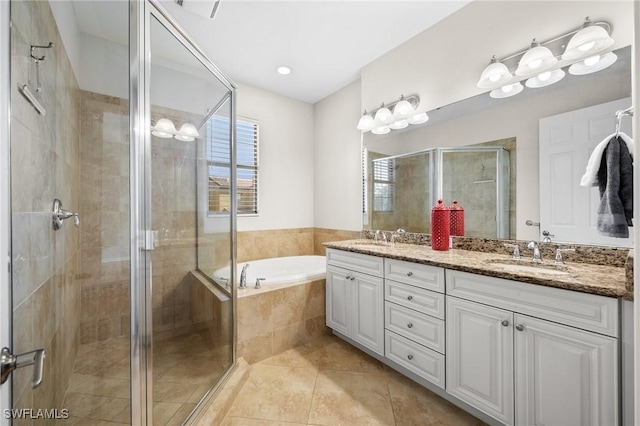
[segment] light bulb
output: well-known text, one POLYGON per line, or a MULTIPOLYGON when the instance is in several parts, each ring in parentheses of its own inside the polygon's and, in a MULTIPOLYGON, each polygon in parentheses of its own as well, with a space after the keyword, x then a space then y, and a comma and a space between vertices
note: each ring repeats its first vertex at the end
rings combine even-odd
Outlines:
POLYGON ((496 73, 489 75, 489 80, 492 82, 496 82, 500 79, 500 75, 496 73))
POLYGON ((396 130, 403 129, 407 127, 408 127, 409 124, 407 120, 405 119, 400 119, 402 120, 395 121, 389 125, 389 128, 396 130))
POLYGON ((373 134, 382 135, 386 134, 390 132, 390 127, 388 126, 380 126, 371 130, 371 131, 373 134))
POLYGON ((594 41, 590 41, 588 42, 583 44, 579 46, 578 45, 578 50, 582 51, 583 52, 589 51, 591 49, 595 46, 595 42, 594 41))
POLYGON ((512 91, 514 87, 513 83, 508 85, 502 86, 501 89, 504 93, 508 93, 512 91))
POLYGON ((381 108, 376 112, 375 116, 375 120, 380 123, 384 124, 388 124, 389 123, 393 120, 393 116, 390 110, 383 105, 385 104, 382 104, 381 108))
POLYGON ((596 55, 589 57, 584 60, 584 64, 587 66, 592 66, 596 64, 600 61, 601 58, 600 55, 596 55))
POLYGON ((408 119, 408 123, 413 124, 421 124, 426 122, 429 118, 426 112, 421 112, 423 113, 418 113, 408 119))
POLYGON ((539 68, 542 63, 542 59, 533 59, 535 60, 531 60, 528 64, 529 68, 534 69, 539 68))
POLYGON ((538 79, 543 82, 548 80, 551 76, 551 72, 549 70, 538 75, 538 79))

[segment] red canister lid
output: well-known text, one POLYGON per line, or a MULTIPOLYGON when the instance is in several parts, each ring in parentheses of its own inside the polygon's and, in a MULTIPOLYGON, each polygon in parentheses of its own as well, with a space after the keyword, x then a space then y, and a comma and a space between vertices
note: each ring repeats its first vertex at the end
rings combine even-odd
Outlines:
POLYGON ((462 206, 459 205, 457 200, 453 200, 452 205, 448 208, 451 210, 464 210, 462 206))
POLYGON ((447 210, 450 208, 444 204, 442 199, 440 199, 436 202, 438 203, 434 206, 433 206, 432 210, 447 210))

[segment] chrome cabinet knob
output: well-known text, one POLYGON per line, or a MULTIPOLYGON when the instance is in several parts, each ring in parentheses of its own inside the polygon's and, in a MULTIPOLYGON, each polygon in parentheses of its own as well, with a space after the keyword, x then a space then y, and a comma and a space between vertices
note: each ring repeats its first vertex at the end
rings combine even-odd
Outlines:
POLYGON ((407 324, 408 329, 409 328, 412 328, 414 326, 412 325, 414 324, 411 323, 407 324))
POLYGON ((408 273, 407 271, 407 276, 409 277, 413 276, 413 272, 409 271, 408 273))
POLYGON ((407 300, 411 301, 413 298, 412 294, 411 296, 410 294, 407 298, 407 300))
POLYGON ((520 325, 516 325, 516 330, 521 331, 525 330, 524 329, 524 326, 519 324, 520 325))
POLYGON ((504 320, 501 322, 502 326, 506 327, 509 326, 509 322, 508 320, 504 320))
POLYGON ((407 356, 408 360, 412 360, 413 359, 413 355, 410 354, 407 356))

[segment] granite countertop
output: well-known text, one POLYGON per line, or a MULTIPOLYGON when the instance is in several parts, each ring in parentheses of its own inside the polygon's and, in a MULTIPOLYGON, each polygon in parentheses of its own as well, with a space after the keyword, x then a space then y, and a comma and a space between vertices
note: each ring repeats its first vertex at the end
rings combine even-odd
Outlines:
POLYGON ((372 240, 362 239, 324 243, 324 247, 407 261, 500 278, 612 297, 621 297, 632 300, 634 292, 627 287, 627 274, 626 267, 585 263, 569 262, 557 266, 552 259, 546 258, 542 264, 535 264, 524 254, 520 260, 513 260, 511 256, 497 253, 454 249, 447 251, 436 251, 427 245, 399 243, 394 245, 376 245, 372 240), (520 270, 514 265, 521 265, 526 267, 520 270))

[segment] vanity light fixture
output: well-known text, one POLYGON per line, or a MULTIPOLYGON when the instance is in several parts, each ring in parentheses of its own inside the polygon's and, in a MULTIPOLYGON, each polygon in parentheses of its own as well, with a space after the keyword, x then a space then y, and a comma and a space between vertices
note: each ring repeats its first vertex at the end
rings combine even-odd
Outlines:
POLYGON ((173 122, 166 118, 161 118, 152 128, 152 135, 162 138, 173 138, 177 131, 173 122))
POLYGON ((358 123, 357 128, 363 132, 371 131, 374 134, 386 134, 393 130, 403 129, 407 127, 411 124, 420 124, 427 121, 429 116, 424 112, 418 112, 417 109, 421 101, 417 95, 412 95, 407 97, 401 96, 400 99, 387 105, 383 103, 380 108, 369 113, 365 110, 358 123))
POLYGON ((568 44, 562 56, 562 60, 568 60, 581 59, 601 52, 612 45, 614 41, 610 36, 608 31, 601 26, 593 25, 587 16, 582 28, 573 35, 568 44))
POLYGON ((541 45, 534 38, 530 49, 523 55, 515 72, 515 76, 527 77, 547 71, 557 63, 557 59, 553 54, 549 48, 541 45))
POLYGON ((604 69, 616 62, 617 56, 614 52, 609 52, 602 55, 598 54, 588 57, 581 61, 573 64, 569 67, 568 72, 573 75, 584 75, 593 73, 604 69))
POLYGON ((612 46, 614 42, 610 35, 612 27, 608 22, 602 21, 592 22, 588 16, 580 27, 540 43, 534 38, 529 48, 506 57, 500 59, 493 56, 489 65, 484 69, 476 87, 483 89, 491 89, 490 97, 500 99, 516 95, 522 91, 523 87, 520 81, 526 79, 525 85, 530 88, 539 88, 551 85, 561 80, 566 74, 562 67, 569 66, 568 73, 575 75, 583 75, 602 70, 613 64, 617 58, 613 52, 603 53, 607 48, 612 46))
POLYGON ((490 96, 493 98, 500 99, 509 97, 514 96, 518 94, 523 91, 523 86, 520 82, 516 82, 516 83, 505 85, 501 87, 490 92, 490 96))
POLYGON ((525 85, 530 88, 539 88, 548 86, 553 84, 559 81, 566 76, 565 72, 561 69, 557 69, 552 71, 546 71, 534 77, 530 78, 526 81, 525 85))
POLYGON ((173 122, 169 119, 165 118, 161 118, 155 123, 152 121, 151 131, 152 135, 162 138, 174 138, 181 141, 194 141, 199 135, 197 128, 192 123, 184 123, 178 132, 173 122))

